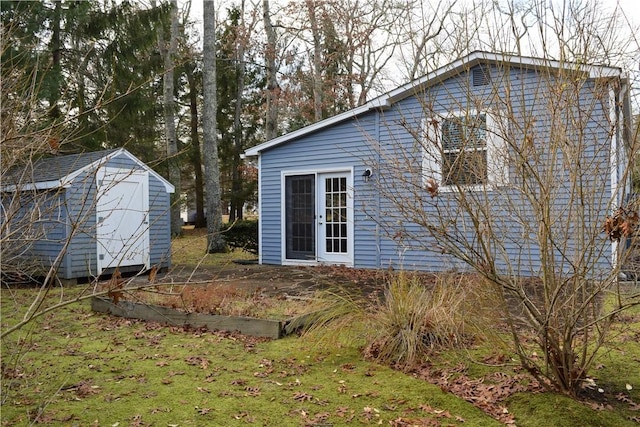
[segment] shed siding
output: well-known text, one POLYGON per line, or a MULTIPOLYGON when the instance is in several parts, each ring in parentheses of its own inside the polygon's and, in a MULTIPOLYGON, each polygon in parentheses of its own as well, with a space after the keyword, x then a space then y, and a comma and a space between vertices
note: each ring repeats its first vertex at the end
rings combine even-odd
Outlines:
POLYGON ((60 202, 64 197, 64 192, 60 191, 49 195, 43 194, 39 201, 41 217, 41 219, 33 223, 33 228, 35 232, 32 246, 32 250, 37 256, 42 264, 45 266, 53 264, 64 245, 65 227, 65 214, 64 209, 60 202))
MULTIPOLYGON (((97 170, 92 170, 78 176, 73 182, 72 186, 67 190, 67 202, 72 231, 74 228, 74 224, 78 224, 77 231, 72 235, 68 253, 71 259, 70 263, 71 267, 70 277, 83 277, 97 275, 96 209, 97 203, 96 196, 96 176, 97 170)), ((124 156, 116 156, 103 163, 100 167, 111 167, 125 169, 134 169, 139 167, 132 160, 124 156)))
POLYGON ((167 268, 171 266, 171 242, 170 219, 170 195, 165 190, 164 184, 153 175, 149 175, 149 213, 150 235, 150 266, 158 265, 161 268, 167 268))
POLYGON ((50 191, 28 191, 20 193, 2 193, 3 244, 14 248, 14 250, 3 247, 3 262, 7 263, 28 262, 35 262, 46 270, 53 264, 63 247, 66 233, 66 213, 64 209, 64 190, 57 190, 50 191), (9 223, 5 224, 8 219, 9 223))
POLYGON ((73 182, 72 186, 66 190, 66 209, 68 213, 68 230, 69 246, 66 254, 65 267, 64 278, 79 278, 97 275, 97 268, 96 253, 97 249, 96 236, 96 193, 95 172, 81 174, 73 182))
MULTIPOLYGON (((68 188, 51 190, 47 193, 37 192, 41 215, 35 226, 28 227, 30 236, 22 237, 30 240, 30 255, 38 260, 47 268, 52 265, 58 256, 65 251, 57 267, 58 277, 64 279, 85 278, 97 275, 96 204, 96 169, 84 172, 76 177, 68 188), (43 199, 43 194, 50 194, 43 199)), ((163 182, 149 173, 149 220, 150 266, 170 267, 170 229, 169 196, 163 182)), ((99 166, 105 166, 132 170, 141 167, 125 155, 120 155, 110 159, 99 166)), ((21 210, 13 221, 18 225, 20 216, 24 217, 32 214, 34 201, 21 203, 21 210)), ((3 207, 11 201, 12 194, 3 194, 3 207)), ((32 192, 25 192, 19 196, 24 199, 32 196, 32 192)))

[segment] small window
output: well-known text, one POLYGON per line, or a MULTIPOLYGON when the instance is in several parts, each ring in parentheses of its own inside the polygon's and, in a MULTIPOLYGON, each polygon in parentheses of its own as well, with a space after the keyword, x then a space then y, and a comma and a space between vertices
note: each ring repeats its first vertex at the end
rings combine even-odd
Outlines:
POLYGON ((442 121, 441 126, 442 154, 442 167, 443 185, 473 185, 487 183, 487 150, 486 137, 487 132, 486 121, 486 113, 479 114, 448 118, 442 121))
POLYGON ((475 66, 472 71, 472 85, 474 87, 487 85, 491 82, 490 70, 485 66, 475 66))
POLYGON ((430 180, 435 180, 442 188, 473 187, 487 185, 500 186, 508 184, 509 165, 506 139, 507 131, 506 121, 498 112, 471 111, 464 113, 448 114, 435 118, 426 118, 423 124, 425 141, 423 141, 422 175, 425 186, 430 180))

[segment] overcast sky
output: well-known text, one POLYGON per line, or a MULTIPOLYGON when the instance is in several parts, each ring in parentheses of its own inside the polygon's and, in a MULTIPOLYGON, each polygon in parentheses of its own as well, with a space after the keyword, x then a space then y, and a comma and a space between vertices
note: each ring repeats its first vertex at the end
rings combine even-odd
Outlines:
MULTIPOLYGON (((630 20, 637 25, 640 24, 640 0, 600 0, 603 7, 613 8, 616 4, 620 4, 621 7, 625 12, 630 20)), ((202 20, 202 8, 203 0, 192 0, 191 15, 193 19, 201 24, 202 20)), ((215 0, 217 6, 216 10, 223 10, 219 8, 221 7, 225 8, 230 5, 238 2, 231 0, 215 0)), ((185 3, 185 0, 177 0, 180 6, 185 3)), ((460 0, 471 2, 475 0, 460 0)))
MULTIPOLYGON (((627 18, 630 22, 632 27, 636 28, 640 26, 640 0, 600 0, 603 14, 613 9, 618 4, 619 4, 627 18)), ((202 18, 203 0, 192 0, 191 11, 190 15, 193 21, 197 23, 201 35, 202 33, 202 18)), ((215 0, 216 4, 216 13, 225 10, 233 4, 237 4, 239 0, 215 0)), ((632 81, 637 81, 640 76, 640 51, 636 59, 637 65, 631 72, 635 75, 630 76, 632 81)), ((257 4, 261 6, 262 2, 258 0, 251 0, 244 3, 248 5, 253 4, 257 4)), ((271 0, 272 3, 285 3, 289 0, 271 0)), ((457 0, 460 2, 465 2, 472 3, 478 0, 457 0)), ((178 0, 179 7, 185 4, 186 0, 178 0)), ((565 0, 548 0, 559 3, 565 0)), ((640 87, 634 87, 635 91, 640 91, 640 87)))

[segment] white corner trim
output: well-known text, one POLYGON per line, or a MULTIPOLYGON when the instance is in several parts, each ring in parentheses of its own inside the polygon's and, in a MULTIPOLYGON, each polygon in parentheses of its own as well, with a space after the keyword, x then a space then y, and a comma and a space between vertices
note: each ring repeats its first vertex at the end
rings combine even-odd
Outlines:
POLYGON ((262 207, 262 199, 263 201, 262 192, 262 156, 258 156, 258 167, 257 165, 258 173, 258 232, 258 263, 263 265, 263 235, 262 228, 264 225, 262 207))
MULTIPOLYGON (((616 108, 617 106, 617 97, 614 89, 611 85, 609 88, 609 122, 613 128, 611 129, 610 154, 610 169, 611 201, 613 210, 619 207, 622 201, 619 189, 619 179, 618 172, 619 164, 618 141, 619 125, 616 108)), ((613 240, 611 257, 612 266, 617 267, 619 255, 619 242, 613 240)))

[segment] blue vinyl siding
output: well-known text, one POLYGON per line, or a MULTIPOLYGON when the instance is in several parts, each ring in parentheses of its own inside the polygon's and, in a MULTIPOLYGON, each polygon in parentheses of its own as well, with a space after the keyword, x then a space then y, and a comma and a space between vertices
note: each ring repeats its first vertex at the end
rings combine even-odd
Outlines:
MULTIPOLYGON (((289 141, 261 152, 261 197, 262 263, 281 264, 281 175, 283 171, 354 167, 354 267, 383 268, 389 267, 432 271, 463 270, 469 267, 443 252, 437 241, 425 234, 414 242, 402 238, 402 229, 413 235, 420 235, 420 226, 405 223, 396 205, 388 201, 388 195, 408 195, 412 184, 421 185, 421 148, 412 133, 420 129, 423 119, 432 113, 425 111, 425 104, 435 113, 489 109, 498 111, 509 110, 510 120, 509 130, 513 141, 523 141, 532 134, 533 149, 540 157, 538 164, 543 166, 555 162, 555 179, 559 184, 553 197, 553 217, 559 220, 553 231, 557 241, 563 242, 563 251, 569 258, 559 261, 563 270, 571 271, 571 255, 589 248, 593 250, 591 262, 603 272, 611 268, 611 246, 603 234, 597 235, 603 220, 611 209, 611 188, 609 164, 610 145, 607 91, 593 80, 583 80, 575 90, 563 96, 578 96, 566 103, 564 122, 553 121, 549 111, 562 107, 562 94, 553 93, 557 77, 552 73, 514 67, 503 68, 492 65, 490 69, 492 84, 473 88, 469 83, 470 74, 463 71, 398 102, 383 110, 373 111, 289 141), (580 158, 582 187, 594 189, 577 201, 569 177, 576 169, 571 165, 580 158), (569 212, 594 231, 585 242, 571 225, 561 221, 569 212), (549 153, 550 139, 567 138, 567 146, 577 147, 580 151, 549 153), (382 186, 363 182, 361 175, 365 167, 371 167, 382 186)), ((503 246, 495 249, 494 257, 499 268, 511 268, 525 276, 537 275, 541 268, 540 248, 533 237, 538 228, 530 195, 518 179, 517 164, 510 164, 510 186, 487 191, 488 220, 502 237, 503 246)), ((458 207, 443 193, 440 197, 454 213, 458 207)), ((439 215, 443 212, 426 207, 426 215, 439 215)), ((462 238, 470 242, 476 237, 470 230, 462 238)))
POLYGON ((149 175, 149 214, 150 234, 149 238, 150 242, 150 266, 156 265, 162 268, 167 268, 171 266, 171 239, 170 216, 170 195, 165 191, 164 184, 152 175, 149 175))
POLYGON ((41 220, 34 223, 36 240, 33 241, 32 251, 37 254, 41 262, 46 266, 53 263, 63 247, 65 240, 65 214, 63 206, 60 203, 64 196, 64 192, 60 191, 50 197, 45 196, 39 200, 41 216, 41 220), (47 217, 54 218, 48 222, 47 217))
MULTIPOLYGON (((36 263, 44 269, 43 274, 53 264, 64 246, 66 231, 66 213, 63 208, 64 190, 55 189, 51 191, 29 191, 21 193, 7 193, 2 195, 3 213, 9 214, 9 225, 3 226, 3 230, 6 234, 3 238, 3 244, 13 246, 14 250, 3 248, 4 263, 23 262, 36 263), (17 259, 12 257, 19 255, 17 259)), ((3 216, 3 223, 7 219, 3 216)))
POLYGON ((66 191, 66 202, 65 207, 68 213, 67 236, 70 240, 68 249, 65 255, 64 269, 61 277, 68 278, 81 278, 95 276, 97 272, 96 214, 96 194, 95 171, 79 175, 66 191))
POLYGON ((281 178, 283 172, 297 171, 301 172, 334 169, 354 170, 354 215, 356 234, 354 242, 355 267, 375 267, 376 253, 375 236, 368 230, 375 230, 375 224, 362 215, 362 199, 359 194, 368 190, 361 177, 366 167, 376 167, 368 162, 373 154, 371 148, 362 140, 369 134, 374 135, 377 130, 375 126, 376 120, 375 114, 366 114, 355 120, 337 124, 331 128, 263 153, 261 171, 262 198, 261 202, 260 223, 262 230, 262 262, 266 264, 282 264, 281 253, 282 244, 281 233, 281 178))
MULTIPOLYGON (((587 208, 581 217, 593 231, 599 229, 601 222, 608 212, 610 190, 608 162, 609 140, 604 126, 608 121, 599 99, 593 100, 593 82, 587 82, 581 90, 581 107, 572 109, 568 114, 574 120, 588 120, 579 156, 584 165, 587 161, 590 167, 581 169, 589 172, 582 177, 582 186, 598 190, 589 194, 586 201, 587 208)), ((540 270, 540 250, 535 241, 523 239, 522 224, 535 223, 535 218, 531 217, 532 209, 527 198, 517 190, 502 189, 487 193, 487 197, 496 197, 495 201, 487 204, 491 207, 490 221, 503 237, 504 247, 495 253, 496 262, 501 268, 513 267, 522 275, 536 275, 540 270), (509 218, 515 206, 524 214, 519 220, 509 218), (500 199, 508 200, 511 205, 507 210, 501 208, 500 199)), ((550 122, 547 112, 555 100, 549 96, 549 86, 536 73, 510 70, 511 91, 511 106, 516 116, 516 122, 533 119, 536 144, 548 144, 553 126, 550 122), (539 88, 535 92, 529 88, 539 88)), ((410 269, 418 268, 433 271, 468 268, 452 257, 442 255, 436 241, 426 235, 419 242, 401 241, 399 245, 387 241, 382 247, 382 268, 387 264, 410 269)), ((423 104, 413 97, 401 102, 390 111, 385 112, 385 125, 381 138, 381 145, 390 152, 412 153, 414 138, 401 128, 419 127, 423 104)), ((466 94, 465 76, 443 82, 422 95, 435 110, 443 112, 478 108, 483 105, 483 94, 466 94)), ((553 200, 558 219, 569 206, 577 203, 568 199, 571 193, 569 176, 570 168, 563 154, 558 153, 555 179, 560 183, 553 200)), ((594 246, 593 260, 603 272, 610 268, 610 245, 602 234, 586 244, 594 246)), ((559 227, 553 231, 557 239, 565 245, 564 252, 571 258, 572 251, 579 251, 586 246, 572 230, 559 227)), ((395 213, 396 206, 381 200, 382 216, 388 219, 388 235, 396 231, 393 224, 402 221, 402 216, 395 213)), ((572 268, 570 259, 560 261, 562 270, 568 271, 572 268)), ((409 230, 409 234, 419 234, 419 226, 404 224, 409 230)), ((398 169, 389 168, 386 172, 391 176, 398 176, 398 169)), ((475 238, 470 231, 465 237, 468 242, 475 238)), ((407 160, 419 164, 418 155, 407 160)), ((553 160, 547 157, 540 160, 540 165, 553 160)), ((392 189, 402 193, 402 184, 392 189)), ((426 211, 426 215, 438 215, 436 211, 426 211)), ((571 134, 572 128, 568 125, 569 138, 575 138, 571 134)), ((575 153, 569 153, 573 162, 575 153)), ((455 213, 456 207, 452 206, 450 211, 455 213)))

